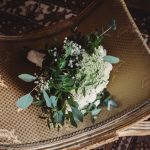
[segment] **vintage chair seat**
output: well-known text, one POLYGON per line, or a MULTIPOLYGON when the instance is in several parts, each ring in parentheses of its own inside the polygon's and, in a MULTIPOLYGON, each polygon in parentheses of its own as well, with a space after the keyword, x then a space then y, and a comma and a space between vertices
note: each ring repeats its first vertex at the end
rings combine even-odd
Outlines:
MULTIPOLYGON (((49 129, 46 125, 46 121, 39 118, 41 110, 33 105, 29 109, 22 112, 18 112, 15 103, 17 99, 31 89, 31 87, 18 79, 17 75, 25 72, 28 73, 33 73, 37 68, 33 65, 23 60, 21 48, 25 46, 35 49, 43 48, 45 42, 52 43, 54 38, 56 38, 61 41, 66 36, 70 35, 70 28, 63 28, 59 33, 53 30, 53 34, 48 34, 54 22, 61 21, 57 17, 63 18, 61 12, 53 21, 45 19, 43 21, 41 15, 36 18, 32 16, 30 10, 29 21, 23 14, 27 11, 22 11, 22 8, 28 1, 19 0, 15 5, 16 10, 12 10, 15 12, 19 10, 20 16, 10 17, 10 23, 12 21, 17 29, 13 30, 9 28, 5 31, 1 29, 0 44, 0 149, 18 149, 22 150, 41 149, 61 149, 65 148, 72 149, 80 149, 84 147, 88 149, 92 149, 102 144, 110 142, 125 134, 128 131, 130 136, 132 133, 127 130, 127 128, 140 120, 146 119, 150 112, 150 56, 148 55, 150 51, 128 10, 124 1, 122 0, 106 0, 102 3, 98 4, 90 11, 89 15, 81 19, 78 26, 79 31, 80 31, 84 34, 106 26, 113 17, 117 23, 117 30, 104 38, 103 45, 107 49, 109 54, 113 54, 121 59, 121 62, 115 66, 111 76, 110 82, 108 89, 119 104, 119 107, 109 111, 104 108, 96 120, 95 124, 91 124, 91 117, 87 116, 84 120, 84 122, 79 124, 77 129, 67 124, 58 132, 57 129, 49 129), (20 23, 16 23, 13 19, 19 17, 20 23), (17 5, 22 7, 18 10, 17 5), (26 22, 20 21, 22 18, 26 22), (19 33, 18 31, 22 31, 24 33, 19 33), (45 29, 48 24, 48 29, 45 29), (34 33, 30 30, 35 30, 34 33), (25 29, 22 28, 24 25, 25 29)), ((65 9, 70 9, 73 15, 82 10, 86 6, 77 7, 73 5, 68 5, 64 2, 71 2, 66 0, 62 1, 54 0, 55 5, 61 4, 61 7, 65 7, 65 9)), ((7 7, 4 2, 8 2, 7 6, 13 7, 14 1, 4 1, 3 7, 1 3, 1 14, 5 14, 4 21, 6 21, 6 15, 13 15, 13 13, 5 13, 3 8, 7 7)), ((42 6, 48 4, 52 5, 51 1, 42 0, 35 4, 42 6)), ((42 11, 47 14, 44 16, 51 16, 52 14, 47 15, 48 7, 42 11)), ((34 15, 36 11, 36 7, 31 9, 29 6, 34 15)), ((85 0, 86 5, 94 1, 85 0)), ((82 1, 76 1, 79 5, 82 1)), ((140 125, 137 122, 136 127, 140 125)), ((60 23, 58 27, 62 27, 60 23)), ((143 125, 148 126, 148 123, 143 125)), ((140 126, 144 127, 141 123, 140 126)), ((33 4, 36 1, 32 1, 33 4)), ((135 131, 134 128, 131 129, 135 131)))

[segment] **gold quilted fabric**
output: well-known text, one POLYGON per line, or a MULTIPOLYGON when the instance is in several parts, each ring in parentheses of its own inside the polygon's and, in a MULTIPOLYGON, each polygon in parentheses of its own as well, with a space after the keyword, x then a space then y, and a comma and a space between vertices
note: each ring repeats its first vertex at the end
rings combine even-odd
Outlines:
MULTIPOLYGON (((92 129, 104 124, 109 121, 110 118, 114 117, 122 112, 131 108, 138 104, 142 103, 150 97, 150 55, 149 57, 150 52, 131 16, 129 13, 123 0, 108 0, 94 9, 79 25, 79 30, 84 34, 88 32, 93 31, 97 28, 105 27, 113 17, 117 23, 117 30, 104 38, 104 46, 108 51, 108 53, 120 58, 121 62, 114 67, 111 77, 108 89, 110 92, 119 103, 119 107, 108 112, 104 107, 96 122, 96 126, 92 124, 90 116, 87 116, 84 120, 84 122, 79 124, 78 128, 71 127, 68 123, 58 132, 57 129, 49 129, 46 124, 46 121, 39 118, 38 116, 41 115, 41 109, 33 106, 22 112, 18 112, 15 103, 17 99, 31 89, 30 85, 21 81, 17 77, 17 75, 25 72, 28 73, 34 73, 37 69, 35 66, 23 60, 23 56, 21 54, 21 48, 24 46, 29 46, 34 49, 43 47, 45 41, 49 41, 51 43, 53 38, 49 37, 42 39, 31 41, 26 41, 16 42, 18 41, 8 42, 0 41, 0 147, 5 148, 18 148, 22 149, 28 146, 31 150, 33 145, 40 146, 46 143, 52 144, 57 141, 78 135, 84 132, 88 135, 88 131, 92 130, 92 129)), ((57 38, 61 40, 70 33, 68 29, 56 35, 57 38)))

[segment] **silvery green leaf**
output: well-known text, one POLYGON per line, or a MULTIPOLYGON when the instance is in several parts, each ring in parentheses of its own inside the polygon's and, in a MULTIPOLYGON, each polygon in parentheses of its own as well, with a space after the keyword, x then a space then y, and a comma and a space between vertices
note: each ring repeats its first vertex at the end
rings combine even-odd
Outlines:
POLYGON ((37 79, 36 78, 36 77, 29 74, 22 74, 17 77, 26 82, 31 82, 37 79))
POLYGON ((46 102, 47 107, 48 107, 52 108, 52 104, 50 99, 48 95, 44 89, 43 91, 43 95, 46 102))
POLYGON ((69 111, 68 113, 70 121, 73 126, 77 127, 77 124, 75 120, 74 121, 73 113, 69 111))
POLYGON ((78 108, 79 106, 79 104, 75 101, 73 99, 69 99, 67 100, 69 105, 72 107, 78 108))
POLYGON ((60 69, 64 68, 66 65, 66 61, 62 62, 60 65, 60 69))
POLYGON ((33 100, 33 98, 30 93, 28 94, 27 94, 23 96, 19 99, 18 99, 16 103, 17 107, 21 108, 22 109, 26 109, 32 104, 33 100))
POLYGON ((33 105, 39 106, 43 106, 45 103, 45 102, 42 98, 42 100, 35 101, 34 100, 33 105))
POLYGON ((120 61, 119 58, 113 56, 107 55, 108 56, 104 56, 103 59, 103 60, 108 62, 112 64, 115 64, 119 62, 120 61))
POLYGON ((76 122, 81 121, 82 123, 83 119, 83 115, 80 110, 74 107, 71 107, 74 119, 76 122))
POLYGON ((54 120, 56 123, 60 123, 63 124, 64 120, 64 115, 62 111, 56 111, 53 116, 54 120))
POLYGON ((54 96, 50 96, 50 98, 45 90, 43 90, 43 95, 46 102, 47 107, 54 108, 57 106, 57 98, 54 96))
POLYGON ((57 100, 55 96, 50 96, 50 99, 51 105, 53 108, 57 106, 57 100))
POLYGON ((91 111, 92 116, 95 116, 100 113, 101 109, 99 108, 95 108, 95 109, 91 111))
POLYGON ((113 31, 114 29, 114 32, 117 28, 116 25, 116 21, 113 19, 111 23, 111 27, 113 31))
POLYGON ((92 103, 88 106, 87 110, 90 111, 94 108, 94 103, 92 103))
POLYGON ((67 57, 71 55, 72 54, 72 50, 71 45, 67 45, 69 46, 65 46, 64 48, 66 51, 65 57, 67 57))
POLYGON ((116 108, 118 106, 116 102, 113 100, 109 100, 107 105, 107 109, 110 110, 112 108, 110 107, 116 108))
POLYGON ((108 104, 108 101, 112 98, 110 94, 104 101, 104 103, 107 107, 108 104))

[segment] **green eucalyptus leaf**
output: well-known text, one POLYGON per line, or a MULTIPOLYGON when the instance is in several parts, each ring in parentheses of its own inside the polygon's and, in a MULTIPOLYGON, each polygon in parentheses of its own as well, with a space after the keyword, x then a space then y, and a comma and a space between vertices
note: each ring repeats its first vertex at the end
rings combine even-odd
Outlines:
POLYGON ((50 98, 45 90, 43 90, 43 96, 46 102, 47 107, 54 108, 57 106, 57 98, 54 96, 50 96, 50 98))
POLYGON ((50 96, 50 99, 52 107, 55 108, 57 105, 57 98, 54 96, 50 96))
POLYGON ((113 56, 107 55, 108 56, 104 56, 103 59, 103 60, 108 62, 112 64, 115 64, 119 62, 120 61, 119 58, 113 56))
POLYGON ((83 74, 81 77, 80 82, 84 80, 87 75, 83 74))
POLYGON ((91 82, 89 82, 85 84, 85 86, 89 86, 94 84, 91 82))
POLYGON ((91 111, 91 115, 94 116, 98 115, 100 113, 101 109, 99 108, 95 108, 95 109, 91 111))
POLYGON ((52 108, 52 104, 50 99, 48 95, 44 89, 43 91, 43 96, 46 102, 47 107, 48 107, 52 108))
POLYGON ((63 86, 66 87, 72 87, 74 84, 74 80, 73 80, 70 78, 65 78, 63 81, 63 86))
POLYGON ((29 74, 22 74, 17 77, 26 82, 31 82, 37 79, 36 78, 36 77, 29 74))
POLYGON ((21 108, 22 109, 26 109, 32 104, 33 100, 33 98, 30 93, 28 94, 27 94, 23 96, 19 99, 18 99, 16 103, 17 107, 21 108))
POLYGON ((41 106, 45 105, 45 101, 43 100, 37 100, 32 103, 37 106, 41 106))
POLYGON ((87 108, 88 111, 90 111, 95 107, 94 103, 90 103, 88 107, 87 108))
POLYGON ((78 108, 79 107, 78 103, 71 98, 67 100, 68 104, 72 107, 78 108))
POLYGON ((109 100, 107 105, 107 109, 110 110, 112 108, 110 107, 115 108, 118 106, 116 102, 113 100, 109 100))
POLYGON ((59 65, 60 69, 63 69, 66 65, 66 61, 64 60, 65 61, 61 61, 61 63, 59 65))
POLYGON ((111 99, 111 95, 110 95, 104 99, 104 104, 107 105, 108 105, 108 101, 111 99))
POLYGON ((59 123, 63 124, 64 122, 64 114, 61 110, 59 111, 54 112, 54 113, 53 117, 55 122, 58 123, 59 123))
POLYGON ((77 123, 79 121, 83 122, 83 115, 81 111, 77 108, 73 107, 71 107, 74 119, 77 123))
POLYGON ((78 92, 78 87, 75 87, 75 91, 77 95, 78 92))
POLYGON ((86 91, 85 86, 82 91, 83 93, 84 98, 86 95, 86 91))
POLYGON ((71 124, 75 127, 77 127, 77 124, 75 120, 74 121, 73 113, 69 111, 68 113, 71 124))
POLYGON ((66 52, 65 57, 67 57, 71 55, 72 53, 72 49, 71 45, 67 45, 69 46, 65 46, 64 48, 66 52))
POLYGON ((116 25, 116 21, 113 19, 111 23, 111 27, 113 31, 114 29, 114 32, 117 28, 116 25))

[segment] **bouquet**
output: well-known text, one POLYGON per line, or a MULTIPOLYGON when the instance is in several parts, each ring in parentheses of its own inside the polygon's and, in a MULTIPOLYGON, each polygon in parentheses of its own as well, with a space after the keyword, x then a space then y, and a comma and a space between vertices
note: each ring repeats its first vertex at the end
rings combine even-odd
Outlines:
POLYGON ((110 30, 116 30, 116 25, 114 19, 111 24, 106 31, 101 33, 99 31, 83 36, 77 32, 69 37, 65 37, 62 44, 59 43, 52 45, 47 49, 46 53, 42 53, 32 50, 28 54, 27 58, 41 68, 40 73, 32 75, 28 74, 22 74, 18 76, 21 79, 26 82, 32 82, 36 85, 29 93, 23 96, 17 100, 16 105, 21 109, 26 109, 32 104, 41 107, 43 114, 42 118, 47 119, 48 126, 51 128, 56 127, 61 127, 68 119, 73 126, 77 127, 78 122, 82 122, 84 117, 88 114, 90 114, 93 122, 97 117, 97 116, 101 111, 101 106, 107 106, 109 111, 111 107, 117 107, 117 103, 113 100, 111 95, 106 89, 109 79, 110 73, 113 67, 112 64, 115 64, 119 62, 119 58, 113 56, 107 55, 107 52, 102 45, 102 41, 104 34, 110 30))

